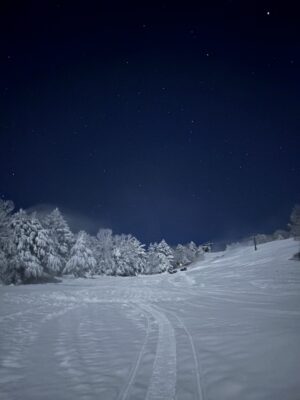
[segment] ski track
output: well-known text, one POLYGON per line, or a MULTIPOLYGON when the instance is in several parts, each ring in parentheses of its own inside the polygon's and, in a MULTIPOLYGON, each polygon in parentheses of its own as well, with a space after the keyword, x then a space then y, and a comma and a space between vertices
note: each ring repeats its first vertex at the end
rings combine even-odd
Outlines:
POLYGON ((202 384, 201 386, 201 380, 200 376, 202 369, 200 366, 197 355, 194 343, 192 336, 186 326, 182 320, 176 313, 169 311, 168 312, 178 321, 179 327, 180 327, 184 330, 188 338, 193 356, 194 368, 194 374, 196 378, 197 388, 198 397, 196 398, 199 400, 205 400, 204 393, 204 389, 202 384))
MULTIPOLYGON (((125 400, 129 398, 130 391, 134 383, 134 381, 143 357, 145 349, 149 339, 150 329, 150 319, 147 311, 146 314, 146 322, 147 320, 146 331, 144 341, 141 347, 139 352, 135 363, 129 375, 129 379, 128 382, 125 387, 120 394, 118 398, 118 400, 125 400)), ((139 307, 141 310, 146 311, 142 309, 144 308, 139 307)))
POLYGON ((153 307, 149 305, 144 304, 140 307, 150 313, 156 321, 158 325, 158 339, 152 375, 145 400, 171 400, 175 398, 176 384, 176 342, 174 330, 171 323, 166 316, 165 313, 157 310, 153 307))

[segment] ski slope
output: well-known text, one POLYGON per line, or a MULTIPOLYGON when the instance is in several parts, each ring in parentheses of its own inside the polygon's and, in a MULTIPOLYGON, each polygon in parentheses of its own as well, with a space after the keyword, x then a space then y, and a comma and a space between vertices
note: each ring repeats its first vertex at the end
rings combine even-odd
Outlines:
POLYGON ((65 279, 61 284, 53 284, 0 287, 0 400, 57 400, 132 399, 163 400, 179 399, 222 400, 269 400, 300 400, 300 262, 288 260, 299 249, 299 244, 290 239, 261 245, 256 253, 250 246, 207 255, 205 260, 195 264, 186 272, 129 278, 101 277, 94 279, 65 279))

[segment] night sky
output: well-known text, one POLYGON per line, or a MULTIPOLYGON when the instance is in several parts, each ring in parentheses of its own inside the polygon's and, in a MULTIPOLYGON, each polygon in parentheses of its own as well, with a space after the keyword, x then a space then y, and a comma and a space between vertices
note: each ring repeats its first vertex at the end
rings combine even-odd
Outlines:
POLYGON ((300 23, 296 2, 236 1, 199 1, 196 7, 182 1, 180 7, 168 2, 129 8, 115 3, 110 8, 85 2, 80 5, 65 1, 8 3, 1 5, 0 26, 1 64, 0 69, 1 133, 0 164, 0 195, 15 202, 17 208, 44 208, 58 206, 80 227, 95 233, 99 227, 110 227, 117 233, 132 233, 144 242, 165 239, 172 244, 193 240, 197 242, 219 239, 231 239, 257 232, 269 232, 280 227, 285 228, 292 206, 300 200, 300 138, 300 23))

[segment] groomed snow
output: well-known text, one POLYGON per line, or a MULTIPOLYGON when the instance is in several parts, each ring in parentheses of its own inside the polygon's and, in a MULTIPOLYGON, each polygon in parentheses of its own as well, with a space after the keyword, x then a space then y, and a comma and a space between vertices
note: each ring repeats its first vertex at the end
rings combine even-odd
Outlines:
POLYGON ((208 254, 204 261, 194 264, 187 272, 128 278, 100 277, 96 279, 66 279, 59 284, 0 287, 0 400, 57 400, 128 399, 167 400, 171 399, 250 400, 300 400, 300 262, 288 260, 299 250, 299 243, 290 239, 261 245, 256 253, 251 247, 239 248, 225 252, 208 254))

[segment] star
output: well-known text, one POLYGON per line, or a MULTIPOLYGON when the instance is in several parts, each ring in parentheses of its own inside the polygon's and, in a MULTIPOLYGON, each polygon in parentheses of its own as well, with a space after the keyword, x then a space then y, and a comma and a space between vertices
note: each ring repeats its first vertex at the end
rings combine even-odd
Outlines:
POLYGON ((270 15, 270 11, 268 11, 265 13, 269 16, 270 15))

